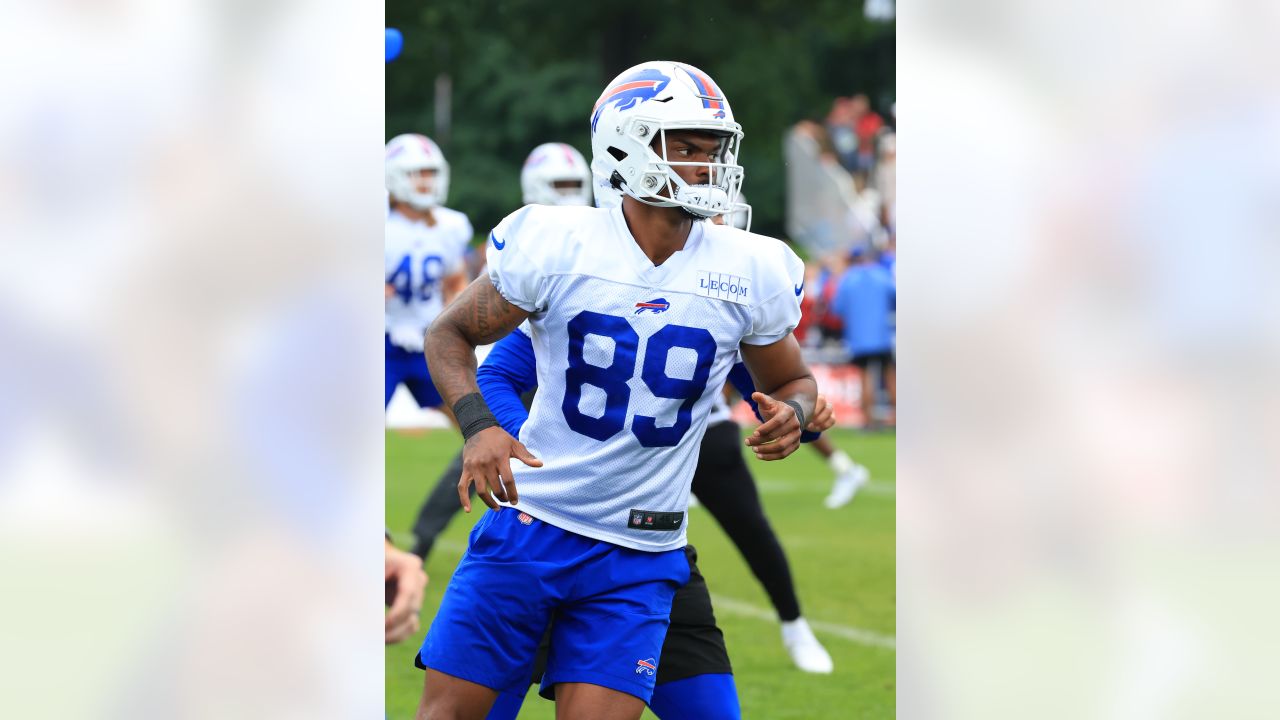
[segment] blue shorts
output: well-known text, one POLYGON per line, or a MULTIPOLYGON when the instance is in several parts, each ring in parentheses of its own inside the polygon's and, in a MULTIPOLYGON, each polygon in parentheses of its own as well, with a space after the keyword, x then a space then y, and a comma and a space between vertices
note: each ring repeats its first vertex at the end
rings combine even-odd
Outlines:
POLYGON ((385 394, 384 407, 389 403, 397 387, 402 383, 408 388, 420 407, 427 408, 435 408, 442 405, 443 401, 432 381, 423 353, 409 351, 393 344, 388 334, 385 341, 385 394))
POLYGON ((539 642, 554 613, 555 618, 543 687, 570 682, 596 684, 650 701, 675 591, 691 577, 684 549, 654 553, 634 550, 578 535, 533 518, 514 507, 486 513, 471 532, 469 546, 452 577, 416 660, 416 664, 503 692, 523 695, 527 688, 539 642))

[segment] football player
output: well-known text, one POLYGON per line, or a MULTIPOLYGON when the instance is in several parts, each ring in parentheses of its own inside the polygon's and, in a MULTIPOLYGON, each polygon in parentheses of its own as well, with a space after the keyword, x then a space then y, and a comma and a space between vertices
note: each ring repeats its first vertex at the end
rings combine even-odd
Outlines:
POLYGON ((438 146, 424 135, 402 134, 388 142, 385 149, 385 171, 389 205, 385 233, 385 404, 389 403, 398 385, 405 384, 421 408, 439 408, 443 404, 432 382, 423 354, 425 331, 451 299, 467 285, 462 256, 474 232, 465 214, 443 207, 449 184, 449 166, 438 146))
POLYGON ((704 72, 679 62, 651 62, 630 68, 610 83, 591 112, 593 167, 626 196, 619 209, 525 206, 491 231, 488 270, 431 326, 425 352, 438 390, 454 412, 466 442, 459 498, 469 512, 471 483, 491 510, 477 523, 418 656, 427 669, 419 718, 481 717, 501 690, 522 690, 541 634, 554 615, 550 656, 543 679, 565 716, 636 720, 651 697, 674 592, 689 580, 684 527, 694 460, 711 406, 739 352, 762 391, 753 395, 765 420, 745 442, 762 461, 791 455, 815 409, 816 386, 791 333, 799 319, 804 266, 785 243, 699 220, 730 210, 742 179, 742 167, 726 160, 743 138, 726 98, 704 72), (499 426, 476 386, 474 347, 500 339, 528 318, 540 389, 517 441, 499 426))

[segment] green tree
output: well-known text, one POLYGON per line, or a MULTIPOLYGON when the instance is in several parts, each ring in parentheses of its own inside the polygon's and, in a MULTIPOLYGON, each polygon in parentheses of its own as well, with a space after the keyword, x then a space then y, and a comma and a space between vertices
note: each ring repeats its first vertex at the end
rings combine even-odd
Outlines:
POLYGON ((406 39, 402 57, 386 67, 387 138, 410 131, 431 135, 441 144, 453 168, 449 205, 467 213, 481 234, 520 204, 519 171, 527 152, 544 141, 571 143, 590 159, 588 112, 609 79, 633 64, 652 59, 682 60, 706 70, 724 90, 745 133, 742 162, 747 169, 744 191, 754 206, 755 230, 779 237, 783 231, 785 183, 781 141, 784 130, 799 119, 824 117, 834 96, 866 92, 883 115, 894 96, 894 25, 864 20, 860 3, 837 0, 656 1, 643 5, 615 2, 573 4, 512 0, 444 0, 427 4, 395 0, 387 3, 387 25, 401 29, 406 39), (436 135, 436 81, 444 75, 452 80, 450 130, 443 138, 436 135))

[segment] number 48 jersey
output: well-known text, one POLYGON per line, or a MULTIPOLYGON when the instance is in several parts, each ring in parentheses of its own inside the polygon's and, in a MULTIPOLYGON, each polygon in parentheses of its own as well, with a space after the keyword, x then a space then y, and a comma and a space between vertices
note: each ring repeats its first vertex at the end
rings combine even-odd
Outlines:
POLYGON ((786 337, 799 321, 804 265, 785 243, 709 222, 696 222, 683 249, 656 268, 632 238, 620 208, 552 207, 529 205, 507 217, 492 231, 487 257, 491 282, 506 299, 530 313, 529 328, 536 359, 539 390, 519 438, 545 465, 537 469, 512 460, 522 510, 565 530, 638 550, 661 551, 683 547, 690 486, 707 417, 742 344, 767 345, 786 337))
POLYGON ((423 352, 423 333, 444 308, 441 295, 442 279, 463 269, 463 255, 472 235, 471 225, 464 214, 447 208, 434 208, 436 224, 429 227, 425 222, 410 220, 394 210, 387 217, 385 233, 385 281, 394 290, 386 303, 385 328, 394 343, 411 352, 423 352))

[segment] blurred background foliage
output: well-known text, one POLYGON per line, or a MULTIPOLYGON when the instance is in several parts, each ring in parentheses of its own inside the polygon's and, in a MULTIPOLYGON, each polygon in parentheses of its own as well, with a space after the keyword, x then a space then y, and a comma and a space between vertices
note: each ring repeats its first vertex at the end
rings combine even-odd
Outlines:
POLYGON ((449 206, 468 214, 480 235, 521 204, 518 173, 525 156, 540 142, 569 142, 590 159, 588 112, 607 82, 624 69, 646 60, 665 59, 689 62, 709 73, 727 96, 745 135, 742 161, 746 169, 745 194, 754 207, 754 230, 781 238, 784 222, 783 131, 803 118, 822 120, 836 96, 867 93, 875 110, 888 118, 895 87, 895 24, 865 19, 860 3, 843 0, 731 0, 565 3, 525 0, 441 0, 433 3, 387 0, 386 24, 404 32, 405 52, 386 68, 386 138, 405 132, 421 132, 438 140, 452 166, 449 206), (438 124, 437 86, 445 76, 450 86, 447 124, 438 124))

